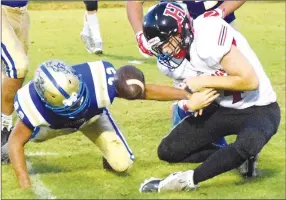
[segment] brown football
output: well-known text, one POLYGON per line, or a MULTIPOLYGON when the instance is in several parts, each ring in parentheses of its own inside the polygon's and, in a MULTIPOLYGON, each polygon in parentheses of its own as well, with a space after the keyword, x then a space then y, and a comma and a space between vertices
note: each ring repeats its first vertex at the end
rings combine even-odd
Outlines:
POLYGON ((116 73, 114 82, 116 90, 119 96, 119 97, 131 100, 137 99, 141 97, 143 97, 145 88, 145 80, 143 72, 139 69, 131 65, 126 65, 119 68, 116 73))

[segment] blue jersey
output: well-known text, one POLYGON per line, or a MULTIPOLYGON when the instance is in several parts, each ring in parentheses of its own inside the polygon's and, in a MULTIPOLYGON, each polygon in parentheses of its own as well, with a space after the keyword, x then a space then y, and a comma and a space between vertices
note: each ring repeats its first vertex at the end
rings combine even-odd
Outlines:
POLYGON ((15 1, 9 0, 7 1, 1 1, 1 4, 6 6, 15 7, 22 7, 27 5, 28 4, 28 0, 22 1, 24 0, 20 1, 15 1))
MULTIPOLYGON (((194 19, 198 17, 200 15, 207 11, 214 9, 220 6, 224 1, 203 1, 199 0, 201 1, 184 1, 184 2, 187 6, 190 14, 194 19)), ((230 14, 223 19, 228 23, 231 23, 235 18, 235 17, 234 13, 232 13, 230 14)))
MULTIPOLYGON (((200 15, 206 12, 207 11, 212 10, 220 6, 224 1, 207 1, 201 0, 193 1, 195 0, 191 0, 187 1, 183 1, 187 6, 189 12, 192 18, 195 19, 200 15)), ((235 21, 235 17, 234 13, 232 13, 230 14, 223 19, 228 23, 231 23, 234 19, 235 21)), ((177 1, 180 2, 182 1, 177 1)), ((164 2, 163 0, 162 2, 164 2)))
POLYGON ((102 113, 104 108, 111 104, 116 96, 117 96, 113 82, 116 71, 114 67, 111 63, 104 61, 98 61, 92 62, 84 63, 72 66, 75 70, 77 74, 81 74, 84 82, 86 83, 89 91, 90 104, 86 112, 72 119, 58 115, 51 110, 47 108, 40 98, 37 94, 34 87, 34 83, 35 82, 31 81, 23 87, 19 89, 15 97, 14 106, 19 118, 30 128, 34 130, 37 126, 47 126, 53 129, 72 128, 79 128, 83 123, 87 121, 93 117, 102 113))

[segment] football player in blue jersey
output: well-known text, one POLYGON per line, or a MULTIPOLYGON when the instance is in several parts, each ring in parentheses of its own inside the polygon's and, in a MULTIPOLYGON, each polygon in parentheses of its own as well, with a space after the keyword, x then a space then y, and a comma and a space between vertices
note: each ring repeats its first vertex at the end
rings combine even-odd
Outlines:
POLYGON ((28 141, 41 142, 59 136, 73 133, 77 131, 81 132, 95 144, 101 151, 103 156, 111 168, 117 172, 123 172, 127 170, 133 162, 134 156, 126 141, 107 108, 113 101, 117 97, 129 99, 133 99, 137 98, 159 100, 178 100, 188 98, 188 93, 184 90, 166 86, 160 86, 152 84, 145 84, 143 73, 139 69, 139 76, 135 74, 137 68, 130 66, 122 69, 127 69, 131 68, 131 80, 121 80, 115 79, 116 70, 110 62, 103 61, 89 62, 76 65, 70 67, 64 62, 57 60, 51 60, 41 64, 39 68, 35 71, 34 79, 21 88, 16 94, 14 102, 14 106, 19 118, 15 125, 10 136, 7 145, 2 146, 2 159, 5 157, 10 160, 15 172, 19 183, 22 188, 29 188, 31 185, 26 166, 24 151, 24 146, 28 141), (141 92, 136 92, 135 96, 125 90, 124 87, 129 91, 136 90, 141 92), (124 85, 116 88, 114 82, 118 85, 124 85), (134 86, 139 86, 139 90, 135 88, 134 86), (161 93, 163 89, 166 93, 161 93))
POLYGON ((28 70, 29 60, 27 54, 28 53, 29 37, 30 22, 29 13, 27 9, 28 0, 14 1, 8 1, 1 1, 2 30, 1 53, 1 60, 4 65, 5 72, 2 77, 2 92, 1 97, 2 101, 1 114, 1 146, 7 143, 12 127, 12 115, 14 110, 13 105, 13 100, 17 90, 21 87, 28 70))

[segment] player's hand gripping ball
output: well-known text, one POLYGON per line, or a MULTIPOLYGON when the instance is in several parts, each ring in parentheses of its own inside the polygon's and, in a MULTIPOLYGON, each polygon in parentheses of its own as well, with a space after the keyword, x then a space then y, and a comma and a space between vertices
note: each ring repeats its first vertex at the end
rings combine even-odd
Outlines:
POLYGON ((115 87, 119 97, 124 98, 130 100, 139 99, 143 97, 144 97, 145 92, 145 80, 143 72, 139 69, 131 65, 125 65, 117 70, 114 81, 115 87))

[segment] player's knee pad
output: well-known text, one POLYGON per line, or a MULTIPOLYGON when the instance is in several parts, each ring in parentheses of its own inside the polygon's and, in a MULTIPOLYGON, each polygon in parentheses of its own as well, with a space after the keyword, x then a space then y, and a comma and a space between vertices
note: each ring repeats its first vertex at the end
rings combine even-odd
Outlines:
POLYGON ((258 154, 266 143, 267 141, 265 137, 262 133, 257 132, 257 130, 253 130, 249 129, 247 135, 245 134, 246 135, 241 137, 244 137, 238 140, 240 141, 235 144, 236 149, 241 156, 242 158, 247 159, 252 156, 254 156, 258 154))
POLYGON ((25 77, 28 71, 29 60, 27 55, 19 55, 16 57, 8 56, 5 58, 2 57, 3 61, 3 62, 5 65, 5 74, 10 78, 18 79, 22 78, 26 78, 25 77))
POLYGON ((88 0, 90 1, 86 0, 84 1, 86 8, 86 10, 89 11, 97 11, 98 9, 98 1, 94 0, 88 0))

